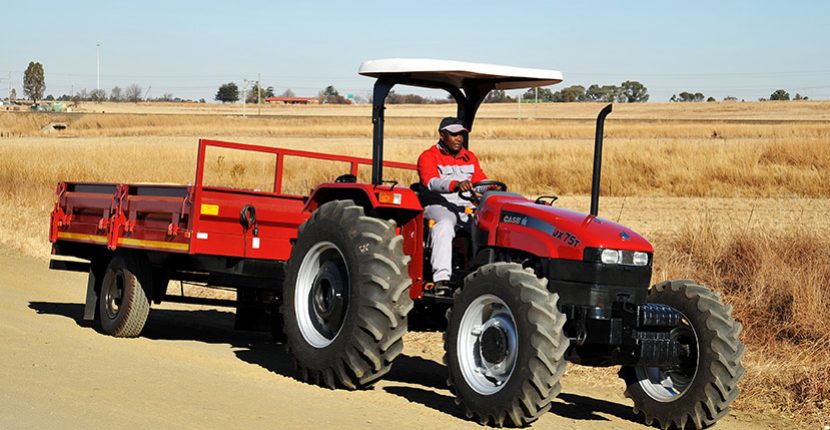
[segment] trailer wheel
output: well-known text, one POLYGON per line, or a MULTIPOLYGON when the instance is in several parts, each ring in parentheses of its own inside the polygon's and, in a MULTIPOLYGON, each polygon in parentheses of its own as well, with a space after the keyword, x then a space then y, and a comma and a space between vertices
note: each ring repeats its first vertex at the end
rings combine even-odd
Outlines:
POLYGON ((642 414, 648 426, 654 422, 663 429, 671 427, 682 429, 688 425, 698 429, 709 427, 728 412, 729 405, 739 394, 738 382, 744 372, 740 359, 744 351, 744 346, 738 337, 742 326, 731 317, 731 306, 723 304, 719 296, 707 288, 692 281, 680 280, 660 283, 649 291, 649 302, 671 306, 683 314, 683 327, 674 330, 673 336, 689 349, 677 367, 666 369, 632 366, 623 366, 618 374, 626 383, 625 395, 633 400, 635 413, 642 414))
POLYGON ((281 309, 287 346, 295 358, 302 379, 310 383, 332 388, 340 386, 350 389, 367 388, 388 372, 394 359, 401 353, 407 325, 406 316, 413 305, 408 293, 410 282, 407 269, 408 258, 402 251, 403 238, 395 233, 395 223, 365 216, 362 208, 348 199, 322 204, 300 228, 288 265, 281 309))
POLYGON ((462 405, 468 418, 476 418, 481 424, 501 427, 506 424, 519 427, 530 424, 551 408, 551 402, 560 392, 560 379, 565 370, 566 362, 564 357, 569 341, 562 331, 567 318, 557 309, 558 295, 546 289, 547 280, 537 278, 533 272, 516 263, 492 263, 484 266, 466 277, 463 288, 455 292, 453 307, 446 313, 449 323, 445 338, 445 363, 449 370, 448 384, 456 396, 456 402, 462 405))
POLYGON ((152 277, 151 266, 143 255, 132 253, 118 253, 113 256, 108 265, 101 286, 101 291, 99 295, 99 315, 103 332, 116 337, 138 337, 147 321, 150 305, 146 291, 152 284, 152 277))

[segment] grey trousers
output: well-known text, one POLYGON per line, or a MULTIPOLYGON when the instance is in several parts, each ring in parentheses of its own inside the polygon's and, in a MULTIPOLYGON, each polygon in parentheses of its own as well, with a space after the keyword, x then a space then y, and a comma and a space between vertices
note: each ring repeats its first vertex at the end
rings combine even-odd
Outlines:
MULTIPOLYGON (((424 210, 424 214, 425 218, 434 220, 435 224, 430 231, 432 246, 431 262, 433 273, 433 282, 444 281, 449 281, 452 271, 452 242, 455 235, 455 229, 458 219, 455 213, 443 206, 437 205, 427 205, 424 210)), ((461 216, 466 218, 467 215, 462 213, 461 216)))

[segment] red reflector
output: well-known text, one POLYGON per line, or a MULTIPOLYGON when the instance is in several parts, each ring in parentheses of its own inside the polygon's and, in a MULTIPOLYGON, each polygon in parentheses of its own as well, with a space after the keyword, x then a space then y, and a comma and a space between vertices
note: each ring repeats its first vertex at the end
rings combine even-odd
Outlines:
POLYGON ((388 192, 378 192, 378 201, 384 204, 388 204, 401 205, 401 194, 388 192))

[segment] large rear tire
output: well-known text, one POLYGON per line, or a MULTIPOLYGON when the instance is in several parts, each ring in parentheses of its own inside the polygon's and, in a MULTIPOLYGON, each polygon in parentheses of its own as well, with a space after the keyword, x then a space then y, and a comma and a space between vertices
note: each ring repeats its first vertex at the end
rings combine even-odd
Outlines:
POLYGON ((654 423, 663 429, 671 427, 682 429, 689 427, 700 429, 708 427, 728 413, 729 404, 739 395, 738 382, 744 372, 740 359, 745 349, 739 338, 742 326, 731 317, 731 306, 723 304, 719 296, 707 288, 692 281, 678 280, 660 283, 649 291, 648 302, 669 305, 683 314, 683 326, 673 331, 673 336, 688 346, 689 352, 679 365, 671 369, 664 369, 633 366, 623 366, 618 374, 626 383, 625 395, 633 400, 635 413, 642 414, 648 426, 654 423))
POLYGON ((533 272, 513 263, 492 263, 484 266, 466 277, 463 288, 455 292, 453 306, 447 313, 449 324, 445 337, 445 363, 449 370, 448 384, 468 417, 477 419, 481 424, 501 427, 507 423, 519 427, 530 424, 550 409, 552 401, 560 392, 560 379, 565 370, 566 362, 564 356, 569 341, 562 331, 566 318, 557 308, 558 295, 549 292, 546 288, 547 280, 537 278, 533 272))
POLYGON ((395 223, 365 216, 362 208, 348 199, 322 204, 301 227, 289 261, 281 308, 287 347, 294 355, 302 380, 329 388, 343 387, 353 389, 368 387, 388 372, 394 359, 403 351, 403 335, 407 328, 406 315, 413 306, 408 289, 411 283, 407 269, 408 258, 402 251, 403 238, 395 234, 395 223))
POLYGON ((148 318, 151 305, 145 290, 152 286, 152 269, 145 256, 137 253, 129 252, 119 252, 114 255, 108 265, 103 279, 99 296, 99 313, 101 325, 103 332, 112 336, 129 338, 139 336, 148 318))

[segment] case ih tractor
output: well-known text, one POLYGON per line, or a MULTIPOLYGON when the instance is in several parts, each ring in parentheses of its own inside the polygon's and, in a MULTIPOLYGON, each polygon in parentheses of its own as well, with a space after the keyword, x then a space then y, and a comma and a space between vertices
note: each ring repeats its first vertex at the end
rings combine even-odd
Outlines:
POLYGON ((423 218, 423 188, 402 186, 384 175, 384 168, 416 169, 412 164, 383 161, 384 100, 395 84, 446 90, 457 101, 457 117, 472 131, 477 109, 490 90, 528 88, 561 82, 560 72, 448 61, 391 59, 364 62, 359 74, 376 78, 373 96, 373 159, 201 140, 195 184, 186 186, 61 182, 51 221, 50 237, 55 255, 81 257, 88 264, 52 259, 51 268, 89 272, 85 319, 99 319, 102 332, 121 337, 139 336, 153 302, 228 304, 220 301, 166 294, 170 279, 236 288, 237 326, 246 327, 271 310, 304 381, 330 388, 366 389, 386 374, 401 351, 407 326, 446 308, 445 359, 450 387, 468 416, 484 424, 526 426, 550 410, 567 362, 590 366, 619 366, 627 395, 647 423, 666 428, 706 428, 722 417, 738 394, 743 346, 738 337, 741 328, 717 294, 690 280, 666 281, 651 287, 653 246, 634 231, 598 216, 603 123, 611 105, 598 114, 590 214, 554 207, 552 198, 527 199, 496 180, 483 183, 493 189, 482 194, 463 194, 477 204, 468 230, 460 230, 454 240, 452 295, 439 295, 430 289, 428 225, 423 218), (276 166, 272 191, 211 186, 204 183, 206 153, 215 147, 271 154, 276 166), (287 156, 348 162, 349 171, 315 187, 308 197, 283 193, 283 165, 287 156), (371 183, 357 182, 358 167, 371 165, 371 183))

